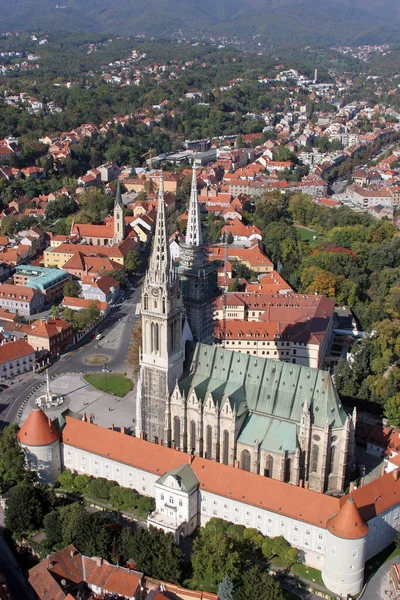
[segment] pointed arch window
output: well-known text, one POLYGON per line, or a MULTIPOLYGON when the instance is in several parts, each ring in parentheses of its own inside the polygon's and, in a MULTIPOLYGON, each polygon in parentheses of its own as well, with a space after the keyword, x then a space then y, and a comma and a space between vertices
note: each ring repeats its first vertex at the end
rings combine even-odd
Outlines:
POLYGON ((180 418, 177 416, 175 416, 174 419, 174 433, 173 431, 174 441, 175 443, 177 448, 181 447, 180 446, 180 428, 181 430, 180 424, 181 426, 180 418))
POLYGON ((319 450, 319 449, 318 445, 314 444, 313 443, 311 454, 311 471, 313 472, 317 472, 318 468, 319 450))
POLYGON ((240 463, 240 467, 242 470, 249 471, 250 473, 251 461, 251 456, 249 451, 245 449, 241 452, 240 463))
POLYGON ((329 469, 329 474, 330 474, 334 473, 335 459, 336 448, 337 447, 333 446, 331 448, 330 460, 329 469))
POLYGON ((209 424, 206 429, 206 458, 211 460, 212 456, 212 428, 209 424))
POLYGON ((190 450, 194 452, 196 448, 196 424, 194 420, 191 420, 190 423, 190 450))
POLYGON ((144 296, 144 310, 148 310, 148 296, 146 293, 144 296))
POLYGON ((224 430, 223 435, 223 453, 222 460, 223 464, 228 465, 229 461, 229 432, 226 430, 224 430))
POLYGON ((266 464, 264 472, 264 476, 267 477, 272 478, 273 476, 273 472, 274 460, 272 456, 270 455, 268 455, 266 459, 266 464))

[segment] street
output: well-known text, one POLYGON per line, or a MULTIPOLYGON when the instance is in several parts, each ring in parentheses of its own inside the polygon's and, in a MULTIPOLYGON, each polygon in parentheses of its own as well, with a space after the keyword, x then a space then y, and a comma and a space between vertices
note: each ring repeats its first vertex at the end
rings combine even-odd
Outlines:
MULTIPOLYGON (((74 372, 95 372, 99 370, 98 365, 91 365, 84 362, 87 357, 94 354, 104 354, 110 358, 106 365, 114 372, 120 372, 124 373, 128 371, 127 365, 125 361, 133 327, 136 321, 135 316, 136 304, 140 302, 141 286, 142 277, 135 277, 133 286, 126 289, 125 294, 125 301, 114 307, 96 329, 96 333, 101 333, 104 337, 100 340, 93 339, 92 334, 88 334, 88 341, 83 337, 78 348, 62 355, 49 369, 50 376, 74 372)), ((0 392, 0 429, 4 428, 8 424, 16 421, 19 411, 29 394, 43 384, 44 375, 31 372, 19 377, 12 386, 8 381, 9 388, 0 392)))

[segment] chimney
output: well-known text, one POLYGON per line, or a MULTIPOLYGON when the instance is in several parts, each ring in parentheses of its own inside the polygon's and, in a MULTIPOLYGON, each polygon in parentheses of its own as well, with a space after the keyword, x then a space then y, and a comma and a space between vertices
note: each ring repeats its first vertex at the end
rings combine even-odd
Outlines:
POLYGON ((190 454, 188 457, 188 464, 191 465, 193 461, 194 457, 194 455, 190 454))
POLYGON ((159 438, 158 443, 161 447, 163 445, 163 441, 164 440, 160 439, 159 438))
POLYGON ((399 477, 399 472, 397 468, 391 473, 393 473, 393 477, 395 481, 397 481, 399 477))
POLYGON ((304 482, 301 478, 299 481, 299 487, 302 488, 304 487, 304 482))
POLYGON ((363 487, 365 483, 365 479, 366 478, 362 477, 360 483, 360 487, 363 487))
POLYGON ((383 463, 381 470, 381 476, 385 475, 385 466, 383 463))
POLYGON ((101 558, 97 558, 97 564, 100 568, 103 564, 103 558, 99 557, 101 558))
POLYGON ((86 422, 87 418, 86 417, 86 413, 83 413, 82 417, 82 421, 86 422))
POLYGON ((305 489, 309 489, 309 483, 307 480, 304 485, 305 489))
POLYGON ((126 434, 126 429, 123 425, 121 428, 121 432, 122 434, 126 434))
POLYGON ((351 494, 354 490, 354 482, 350 482, 349 491, 351 494))
POLYGON ((112 424, 111 429, 113 432, 114 430, 114 424, 112 424))
POLYGON ((237 460, 235 460, 234 465, 235 468, 239 469, 239 461, 237 460))
POLYGON ((143 441, 144 437, 144 432, 140 432, 140 439, 142 439, 143 441))

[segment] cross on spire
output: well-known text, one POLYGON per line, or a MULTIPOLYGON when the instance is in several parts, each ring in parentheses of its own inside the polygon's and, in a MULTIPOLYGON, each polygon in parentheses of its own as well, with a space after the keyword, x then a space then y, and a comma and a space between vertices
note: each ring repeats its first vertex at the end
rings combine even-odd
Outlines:
POLYGON ((191 189, 187 226, 186 239, 186 245, 191 246, 202 246, 202 236, 200 218, 200 211, 198 199, 197 180, 195 163, 193 160, 193 169, 191 189))
POLYGON ((164 196, 163 175, 161 174, 159 182, 157 215, 153 249, 152 251, 148 273, 149 279, 151 283, 167 283, 169 280, 170 262, 169 247, 167 233, 167 224, 164 196))

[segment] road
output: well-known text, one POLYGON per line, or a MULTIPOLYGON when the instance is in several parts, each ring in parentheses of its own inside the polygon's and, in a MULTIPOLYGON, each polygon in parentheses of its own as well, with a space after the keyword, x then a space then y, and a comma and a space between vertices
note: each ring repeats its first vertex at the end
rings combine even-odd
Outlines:
POLYGON ((383 600, 388 597, 383 593, 387 589, 393 589, 389 583, 389 572, 391 565, 399 563, 399 556, 394 557, 383 564, 373 576, 368 583, 363 594, 359 597, 363 600, 383 600))
MULTIPOLYGON (((88 334, 87 338, 82 339, 78 348, 62 355, 59 360, 49 367, 50 376, 77 371, 99 371, 99 366, 85 364, 83 359, 93 354, 104 354, 109 357, 108 366, 113 372, 127 372, 127 366, 125 361, 135 321, 135 307, 140 300, 142 277, 141 275, 134 278, 131 286, 125 291, 125 301, 119 305, 116 305, 96 329, 96 333, 101 333, 104 337, 99 341, 92 338, 92 334, 88 334)), ((19 377, 20 381, 16 382, 7 389, 0 392, 0 430, 10 423, 15 422, 20 408, 27 396, 43 383, 43 376, 32 372, 19 377)))
POLYGON ((4 574, 12 600, 35 600, 35 595, 26 580, 14 556, 8 546, 2 534, 0 534, 0 568, 4 574))

